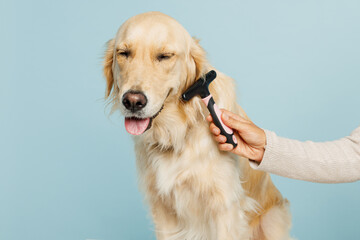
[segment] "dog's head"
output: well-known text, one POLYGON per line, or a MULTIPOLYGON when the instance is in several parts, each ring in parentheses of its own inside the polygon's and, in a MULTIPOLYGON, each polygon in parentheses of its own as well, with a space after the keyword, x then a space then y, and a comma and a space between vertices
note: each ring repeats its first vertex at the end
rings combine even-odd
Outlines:
POLYGON ((113 108, 119 109, 125 117, 125 126, 128 132, 135 135, 141 134, 151 127, 151 122, 155 118, 170 99, 178 100, 182 92, 194 82, 202 74, 205 63, 205 53, 196 40, 192 38, 184 28, 174 19, 164 14, 157 12, 150 12, 135 16, 126 21, 119 29, 115 38, 108 42, 108 48, 105 54, 104 69, 104 73, 107 81, 106 98, 110 98, 113 104, 113 108))

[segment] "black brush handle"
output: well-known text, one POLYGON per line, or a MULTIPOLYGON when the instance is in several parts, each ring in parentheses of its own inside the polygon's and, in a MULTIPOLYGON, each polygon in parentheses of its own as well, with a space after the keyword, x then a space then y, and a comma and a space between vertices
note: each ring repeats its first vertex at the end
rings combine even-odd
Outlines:
POLYGON ((221 117, 221 112, 220 110, 215 103, 215 102, 211 94, 210 95, 202 99, 203 101, 206 105, 212 117, 214 124, 220 129, 221 133, 221 135, 223 135, 227 138, 226 143, 228 143, 232 144, 235 149, 237 145, 237 140, 232 129, 228 127, 222 122, 221 117))

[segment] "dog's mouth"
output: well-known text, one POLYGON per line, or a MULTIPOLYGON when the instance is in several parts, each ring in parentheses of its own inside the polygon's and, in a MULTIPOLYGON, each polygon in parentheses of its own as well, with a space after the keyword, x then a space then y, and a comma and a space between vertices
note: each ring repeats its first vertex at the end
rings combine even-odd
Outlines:
POLYGON ((125 117, 125 127, 128 133, 132 134, 133 135, 140 135, 146 131, 151 128, 152 122, 159 114, 163 108, 163 105, 158 112, 154 115, 151 117, 145 118, 129 117, 125 117))
POLYGON ((133 135, 140 135, 151 128, 152 124, 152 122, 160 113, 163 110, 165 102, 169 96, 172 91, 172 89, 170 89, 163 102, 163 104, 158 112, 151 117, 145 118, 140 118, 135 116, 129 117, 125 117, 125 127, 128 133, 132 134, 133 135))

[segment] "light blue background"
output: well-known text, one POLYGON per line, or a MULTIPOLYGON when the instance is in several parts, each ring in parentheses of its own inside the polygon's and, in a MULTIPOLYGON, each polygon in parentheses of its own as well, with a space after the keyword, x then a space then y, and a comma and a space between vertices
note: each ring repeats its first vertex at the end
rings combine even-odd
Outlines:
MULTIPOLYGON (((208 53, 209 59, 217 69, 236 79, 239 101, 253 121, 262 127, 275 131, 279 135, 296 139, 321 141, 337 139, 348 134, 360 124, 360 2, 356 0, 250 1, 75 1, 2 1, 0 5, 1 47, 0 65, 0 240, 72 240, 99 239, 103 240, 154 239, 153 227, 137 188, 132 139, 123 128, 123 120, 118 117, 108 118, 104 110, 104 82, 101 65, 105 42, 114 36, 118 28, 127 18, 146 11, 157 10, 173 16, 193 35, 197 36, 208 53)), ((299 239, 359 239, 360 233, 360 183, 329 185, 304 182, 273 176, 274 181, 283 194, 290 200, 293 217, 292 235, 299 239)))

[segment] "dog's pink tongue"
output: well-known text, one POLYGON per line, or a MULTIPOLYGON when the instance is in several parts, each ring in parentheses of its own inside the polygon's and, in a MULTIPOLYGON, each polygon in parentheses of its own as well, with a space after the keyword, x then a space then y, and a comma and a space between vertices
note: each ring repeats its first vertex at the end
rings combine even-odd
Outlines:
POLYGON ((125 118, 125 127, 128 133, 132 134, 133 135, 139 135, 143 133, 147 128, 150 122, 150 118, 143 119, 129 118, 125 118))

